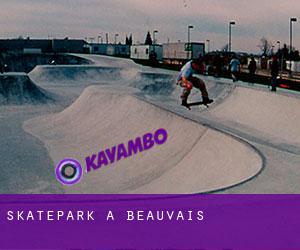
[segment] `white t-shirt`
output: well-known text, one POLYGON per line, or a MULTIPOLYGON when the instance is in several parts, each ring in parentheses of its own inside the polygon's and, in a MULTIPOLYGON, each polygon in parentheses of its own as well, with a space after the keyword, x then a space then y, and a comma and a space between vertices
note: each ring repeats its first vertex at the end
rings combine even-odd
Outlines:
POLYGON ((177 78, 177 81, 181 80, 182 77, 186 77, 184 78, 188 79, 194 75, 195 71, 192 67, 192 61, 190 61, 186 63, 182 68, 177 78))

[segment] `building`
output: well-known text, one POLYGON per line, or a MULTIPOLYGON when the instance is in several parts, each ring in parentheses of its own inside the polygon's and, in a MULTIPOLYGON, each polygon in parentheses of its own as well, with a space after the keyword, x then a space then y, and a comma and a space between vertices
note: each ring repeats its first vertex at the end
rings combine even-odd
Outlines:
POLYGON ((205 43, 190 43, 190 45, 187 43, 180 42, 178 43, 169 43, 163 44, 163 59, 165 63, 170 64, 182 63, 183 61, 187 61, 187 60, 199 58, 205 54, 205 43))
POLYGON ((130 51, 130 58, 134 59, 135 60, 151 60, 162 61, 163 57, 163 49, 162 45, 132 45, 130 51))
POLYGON ((95 43, 91 43, 87 45, 89 53, 94 54, 106 55, 111 56, 126 57, 130 57, 130 45, 120 44, 110 44, 100 43, 102 44, 95 43))
POLYGON ((35 51, 41 53, 67 53, 65 52, 74 53, 84 53, 84 45, 87 43, 83 40, 69 39, 68 38, 62 39, 32 39, 28 38, 24 39, 20 38, 21 39, 0 39, 0 52, 14 52, 27 53, 30 51, 31 53, 35 51))
POLYGON ((88 43, 87 42, 83 40, 71 39, 66 38, 64 39, 53 39, 51 40, 52 44, 52 52, 63 53, 83 53, 84 51, 84 45, 88 43))

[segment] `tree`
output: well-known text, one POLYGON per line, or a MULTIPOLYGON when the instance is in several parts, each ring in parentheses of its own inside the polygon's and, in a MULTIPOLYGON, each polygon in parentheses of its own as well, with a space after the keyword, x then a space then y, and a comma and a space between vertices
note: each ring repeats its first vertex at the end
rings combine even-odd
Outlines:
POLYGON ((128 45, 132 45, 133 41, 132 40, 132 34, 130 34, 129 38, 127 35, 126 37, 125 44, 128 45))
POLYGON ((230 51, 229 50, 229 45, 227 44, 225 45, 221 48, 221 51, 226 52, 230 51))
POLYGON ((148 32, 146 36, 145 43, 145 45, 152 45, 153 42, 152 41, 151 35, 149 31, 148 32))
POLYGON ((133 40, 132 35, 131 33, 130 36, 128 40, 128 45, 132 45, 133 44, 133 40))
POLYGON ((260 40, 260 44, 257 46, 259 47, 261 51, 263 56, 267 56, 271 53, 272 47, 273 46, 271 42, 269 41, 264 37, 263 36, 260 40))

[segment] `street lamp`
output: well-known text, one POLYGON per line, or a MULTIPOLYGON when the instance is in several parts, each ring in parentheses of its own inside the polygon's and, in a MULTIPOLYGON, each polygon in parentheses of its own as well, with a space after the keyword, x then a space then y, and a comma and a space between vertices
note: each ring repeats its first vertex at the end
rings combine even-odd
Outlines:
POLYGON ((156 30, 154 30, 153 33, 153 45, 157 44, 156 43, 155 34, 159 32, 156 30))
POLYGON ((278 47, 278 53, 279 51, 278 55, 280 52, 280 78, 282 78, 283 64, 283 51, 281 51, 281 42, 279 41, 277 41, 278 47))
POLYGON ((229 38, 228 51, 231 52, 232 40, 231 36, 232 30, 232 26, 236 24, 235 21, 230 21, 229 24, 229 38))
POLYGON ((153 33, 153 52, 156 53, 155 50, 156 39, 155 38, 155 34, 159 32, 156 30, 154 30, 153 33))
POLYGON ((291 56, 292 52, 293 40, 293 30, 292 26, 293 22, 297 22, 297 18, 293 17, 291 18, 290 19, 290 52, 289 50, 290 54, 290 72, 289 76, 292 77, 292 63, 291 56))
POLYGON ((119 35, 120 34, 115 34, 115 46, 117 43, 117 38, 119 35))
POLYGON ((109 35, 110 34, 106 33, 106 44, 110 43, 109 42, 109 35))
POLYGON ((188 58, 189 60, 191 56, 190 55, 190 51, 191 50, 190 46, 191 48, 190 43, 190 30, 194 28, 194 26, 190 25, 188 27, 188 46, 187 44, 188 52, 188 58))
POLYGON ((208 39, 206 40, 208 47, 207 51, 209 54, 210 50, 210 40, 208 39))

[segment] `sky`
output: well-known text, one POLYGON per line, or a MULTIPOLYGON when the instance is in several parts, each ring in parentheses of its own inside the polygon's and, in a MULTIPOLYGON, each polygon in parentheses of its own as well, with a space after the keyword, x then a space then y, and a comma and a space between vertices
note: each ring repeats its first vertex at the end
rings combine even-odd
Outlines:
POLYGON ((189 0, 50 0, 0 0, 0 38, 15 38, 19 36, 37 38, 62 38, 66 37, 73 38, 85 38, 95 37, 95 42, 101 35, 105 40, 105 33, 109 33, 109 42, 114 42, 115 34, 119 34, 118 41, 124 42, 126 35, 132 33, 134 43, 144 42, 147 31, 158 30, 156 37, 159 43, 183 41, 187 41, 188 26, 193 24, 194 28, 191 32, 191 40, 197 42, 204 42, 209 39, 211 50, 222 49, 228 42, 228 23, 232 20, 236 21, 236 25, 232 27, 232 51, 259 52, 258 44, 263 36, 273 43, 276 48, 278 47, 277 41, 289 44, 289 23, 290 17, 298 17, 298 22, 293 24, 294 46, 300 50, 300 0, 189 0))

